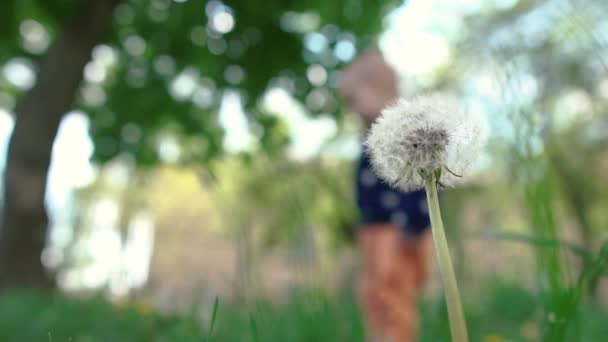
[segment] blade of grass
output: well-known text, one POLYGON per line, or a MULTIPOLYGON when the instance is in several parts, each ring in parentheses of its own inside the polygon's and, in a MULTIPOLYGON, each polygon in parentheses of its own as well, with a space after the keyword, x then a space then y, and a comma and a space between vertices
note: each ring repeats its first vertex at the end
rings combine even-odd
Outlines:
POLYGON ((217 316, 218 309, 219 305, 219 298, 217 297, 215 297, 210 325, 207 336, 206 341, 209 342, 212 335, 216 320, 217 316))
POLYGON ((249 322, 252 334, 253 340, 254 342, 258 342, 259 341, 258 336, 257 324, 254 317, 252 313, 250 313, 249 316, 249 322))

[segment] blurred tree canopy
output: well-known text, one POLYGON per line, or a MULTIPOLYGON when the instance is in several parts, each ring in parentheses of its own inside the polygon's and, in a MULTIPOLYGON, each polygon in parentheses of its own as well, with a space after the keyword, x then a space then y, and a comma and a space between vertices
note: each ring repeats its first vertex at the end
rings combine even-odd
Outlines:
POLYGON ((94 144, 94 159, 103 162, 123 153, 131 154, 140 166, 149 166, 159 162, 158 144, 166 137, 178 140, 181 162, 202 162, 222 153, 222 132, 217 115, 225 90, 237 92, 251 122, 255 124, 262 149, 285 141, 274 138, 273 127, 277 127, 277 119, 262 114, 257 102, 270 86, 280 86, 302 102, 314 92, 325 98, 313 111, 339 116, 340 109, 332 94, 338 76, 335 70, 349 60, 358 48, 369 44, 381 27, 383 14, 391 4, 386 1, 349 0, 344 2, 312 1, 285 1, 119 0, 73 0, 57 1, 35 0, 7 0, 0 3, 0 65, 20 71, 21 82, 6 78, 0 82, 1 98, 16 115, 15 127, 10 143, 5 178, 5 192, 0 241, 0 286, 50 284, 39 259, 46 239, 47 218, 43 203, 52 144, 62 117, 69 110, 80 109, 90 117, 90 131, 94 144), (35 74, 32 81, 22 78, 29 73, 35 74))
MULTIPOLYGON (((274 124, 274 119, 263 116, 257 106, 260 96, 271 86, 282 86, 302 102, 316 87, 334 88, 337 74, 331 73, 349 60, 350 50, 369 44, 381 27, 382 14, 389 9, 386 1, 368 2, 352 0, 341 3, 321 1, 275 1, 259 3, 255 1, 211 1, 133 0, 119 1, 113 13, 111 31, 94 48, 84 70, 84 80, 78 92, 75 107, 81 109, 91 118, 91 134, 95 144, 95 160, 104 161, 124 152, 132 153, 140 164, 152 164, 158 161, 157 145, 160 134, 175 134, 183 143, 185 159, 199 161, 211 158, 221 151, 222 128, 218 124, 216 115, 223 91, 227 89, 238 91, 251 120, 263 126, 261 143, 273 141, 262 138, 274 124), (307 67, 319 63, 326 71, 328 80, 312 84, 306 76, 307 67)), ((64 24, 80 14, 83 1, 72 0, 59 2, 37 1, 4 1, 0 10, 4 14, 0 58, 2 64, 19 57, 36 68, 40 57, 46 50, 32 42, 38 39, 54 40, 61 34, 64 24), (46 38, 33 38, 43 34, 46 38)), ((5 83, 0 90, 19 97, 23 90, 5 83)), ((320 107, 315 111, 336 115, 340 113, 338 105, 327 108, 320 107)), ((62 80, 56 79, 58 87, 62 80)))

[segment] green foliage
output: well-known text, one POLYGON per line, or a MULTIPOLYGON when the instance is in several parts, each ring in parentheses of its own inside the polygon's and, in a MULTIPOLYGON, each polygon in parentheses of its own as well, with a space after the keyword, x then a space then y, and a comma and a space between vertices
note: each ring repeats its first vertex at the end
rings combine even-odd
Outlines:
POLYGON ((600 220, 593 220, 591 213, 594 207, 601 205, 601 193, 605 186, 596 175, 601 167, 597 161, 605 147, 605 136, 594 134, 593 126, 605 122, 606 100, 596 92, 606 69, 603 51, 607 48, 604 42, 595 38, 595 33, 607 8, 603 1, 585 1, 575 13, 567 10, 567 2, 558 1, 548 2, 522 1, 506 12, 489 14, 471 19, 473 26, 487 33, 480 37, 467 37, 467 42, 483 47, 497 71, 495 81, 500 92, 497 112, 505 113, 512 126, 511 136, 506 141, 512 177, 524 205, 529 235, 525 240, 534 248, 537 269, 535 286, 538 293, 538 306, 543 309, 536 318, 541 328, 540 340, 549 342, 570 340, 584 331, 581 306, 588 295, 593 295, 593 289, 588 291, 590 282, 586 280, 591 269, 602 263, 601 253, 596 252, 597 244, 593 243, 594 232, 604 227, 600 220), (566 107, 567 99, 577 92, 586 99, 571 107, 566 107), (523 79, 529 74, 538 90, 526 93, 523 79), (583 240, 581 245, 563 239, 564 231, 572 232, 583 240), (573 251, 583 265, 582 269, 575 269, 568 261, 573 251), (542 29, 526 24, 534 14, 543 20, 542 29), (575 224, 568 222, 562 208, 568 209, 575 224))
POLYGON ((217 175, 216 194, 226 212, 229 226, 256 230, 261 235, 261 239, 265 245, 275 245, 280 242, 291 242, 300 239, 304 228, 313 227, 317 235, 335 245, 353 240, 356 223, 356 215, 353 199, 354 170, 350 162, 332 160, 314 159, 307 161, 295 161, 279 156, 271 157, 259 152, 251 158, 242 159, 234 158, 215 163, 213 170, 217 175))
POLYGON ((259 301, 248 307, 239 308, 234 306, 228 309, 234 316, 219 318, 218 331, 215 341, 282 341, 363 341, 363 326, 356 306, 351 297, 343 296, 336 298, 329 297, 321 291, 312 290, 296 291, 291 295, 287 305, 273 305, 264 301, 259 301), (255 322, 255 330, 247 329, 247 331, 232 331, 231 326, 237 322, 241 326, 245 327, 247 316, 255 322))
MULTIPOLYGON (((360 48, 365 47, 381 28, 381 21, 390 1, 376 1, 350 0, 345 2, 309 1, 252 1, 246 0, 218 1, 124 0, 117 7, 111 33, 105 44, 116 60, 104 63, 104 80, 85 83, 77 107, 84 110, 91 118, 91 133, 95 146, 95 159, 104 162, 121 153, 131 153, 141 165, 153 165, 158 161, 157 144, 164 135, 175 136, 183 149, 182 158, 184 162, 201 162, 222 153, 222 128, 218 125, 217 114, 225 90, 238 91, 250 120, 261 126, 264 137, 276 126, 261 111, 257 103, 269 86, 280 85, 302 102, 312 91, 320 89, 328 94, 328 107, 314 108, 313 112, 339 116, 341 110, 334 95, 336 72, 344 63, 335 57, 334 49, 338 41, 348 41, 360 48), (327 83, 319 88, 306 79, 306 68, 312 64, 322 64, 329 76, 327 83), (217 10, 230 13, 234 26, 226 32, 218 32, 211 23, 217 10), (304 42, 306 33, 321 33, 327 40, 327 47, 317 52, 306 49, 304 42), (171 88, 181 75, 194 83, 194 88, 180 95, 172 94, 171 88), (84 95, 87 88, 96 94, 98 101, 84 95)), ((61 33, 62 24, 76 16, 83 1, 11 0, 0 3, 0 65, 11 57, 26 56, 36 62, 40 57, 24 49, 18 27, 25 19, 34 19, 48 31, 53 40, 61 33)), ((17 89, 0 85, 0 90, 18 93, 17 89)), ((264 140, 261 147, 270 148, 273 140, 264 140)), ((100 55, 94 51, 93 58, 100 55)))
POLYGON ((150 307, 144 303, 135 305, 114 305, 101 298, 96 298, 83 300, 69 299, 59 295, 51 296, 33 293, 20 292, 9 294, 4 294, 0 299, 0 340, 8 342, 29 341, 100 341, 202 341, 204 334, 194 317, 163 315, 150 311, 150 307))
MULTIPOLYGON (((248 304, 240 304, 224 301, 215 309, 208 307, 209 315, 214 311, 215 326, 212 333, 203 330, 192 316, 158 314, 143 304, 129 304, 113 305, 99 298, 89 299, 69 299, 58 295, 52 296, 22 292, 7 294, 0 298, 0 340, 5 341, 150 341, 204 341, 209 334, 209 341, 291 341, 295 342, 316 341, 341 341, 358 342, 364 340, 364 331, 360 315, 352 294, 348 292, 333 296, 318 290, 295 290, 289 297, 286 303, 276 305, 264 300, 258 300, 248 304)), ((539 314, 537 303, 541 300, 526 290, 511 284, 496 281, 488 284, 478 293, 479 297, 466 304, 471 341, 513 341, 530 342, 537 341, 540 327, 535 321, 539 314)), ((444 301, 439 298, 421 301, 421 319, 420 342, 449 341, 449 331, 444 301)), ((599 342, 608 332, 605 322, 608 315, 591 304, 580 309, 581 324, 579 333, 575 340, 579 342, 599 342)), ((208 327, 208 321, 202 325, 208 327)))

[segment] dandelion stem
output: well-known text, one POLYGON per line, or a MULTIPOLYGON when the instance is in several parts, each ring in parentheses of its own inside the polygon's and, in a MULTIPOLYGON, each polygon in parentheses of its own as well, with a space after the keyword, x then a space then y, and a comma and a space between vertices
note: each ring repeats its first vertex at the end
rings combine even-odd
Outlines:
POLYGON ((438 263, 445 294, 451 333, 452 341, 457 342, 468 342, 468 334, 459 292, 444 230, 440 210, 436 184, 437 180, 434 175, 430 175, 425 178, 425 185, 432 227, 432 231, 438 263))

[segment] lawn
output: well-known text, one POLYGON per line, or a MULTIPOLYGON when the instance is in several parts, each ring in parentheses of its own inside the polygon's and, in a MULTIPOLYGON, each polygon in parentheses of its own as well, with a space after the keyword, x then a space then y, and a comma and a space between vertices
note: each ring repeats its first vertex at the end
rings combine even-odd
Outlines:
MULTIPOLYGON (((29 292, 18 292, 8 293, 0 297, 0 341, 12 342, 35 341, 88 341, 288 341, 292 342, 317 341, 363 341, 363 328, 356 304, 349 293, 330 297, 321 291, 306 290, 294 292, 286 304, 274 305, 262 300, 247 304, 226 303, 219 301, 213 332, 209 334, 210 319, 201 320, 188 313, 171 314, 158 312, 145 302, 113 303, 100 297, 88 298, 71 298, 58 294, 52 295, 29 292)), ((472 341, 494 342, 507 341, 534 341, 541 340, 544 324, 551 324, 539 308, 539 299, 527 291, 515 286, 499 284, 490 286, 474 300, 465 300, 470 331, 472 341)), ((603 341, 608 334, 608 314, 591 305, 587 305, 580 310, 580 315, 570 330, 572 341, 582 342, 603 341)), ((427 299, 421 302, 421 342, 449 341, 445 308, 441 299, 427 299)), ((208 316, 212 316, 213 307, 209 307, 208 316)))

